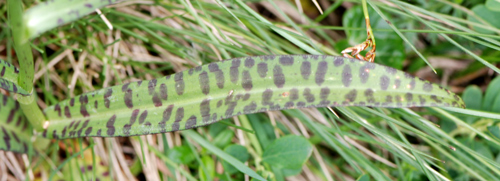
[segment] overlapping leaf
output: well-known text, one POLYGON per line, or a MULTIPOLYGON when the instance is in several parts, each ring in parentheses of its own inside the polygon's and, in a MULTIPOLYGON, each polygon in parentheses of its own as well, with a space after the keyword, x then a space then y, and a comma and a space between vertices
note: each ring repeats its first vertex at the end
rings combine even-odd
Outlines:
POLYGON ((19 70, 13 65, 3 60, 0 60, 0 88, 1 88, 13 93, 17 93, 23 95, 29 95, 31 94, 18 85, 18 78, 19 70))
POLYGON ((18 102, 6 95, 0 94, 0 150, 13 151, 13 152, 26 153, 28 150, 31 143, 30 138, 32 134, 32 130, 31 126, 25 117, 19 106, 18 102))
POLYGON ((61 0, 51 0, 43 2, 39 5, 27 10, 24 15, 24 19, 26 30, 24 31, 26 35, 24 36, 27 38, 33 38, 38 36, 42 33, 49 30, 77 20, 87 15, 104 6, 112 4, 117 2, 119 0, 87 0, 83 1, 61 0))

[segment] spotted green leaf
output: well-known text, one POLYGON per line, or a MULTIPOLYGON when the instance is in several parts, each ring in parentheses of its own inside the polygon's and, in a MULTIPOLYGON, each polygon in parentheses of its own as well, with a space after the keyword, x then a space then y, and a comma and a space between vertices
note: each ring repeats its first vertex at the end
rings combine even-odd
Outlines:
POLYGON ((18 85, 18 78, 19 70, 13 65, 3 60, 0 60, 0 88, 8 91, 13 93, 17 93, 23 95, 30 95, 30 93, 22 88, 22 87, 18 85))
POLYGON ((140 135, 182 130, 203 126, 238 115, 275 110, 311 107, 340 106, 404 107, 441 106, 465 107, 460 97, 442 87, 412 76, 396 69, 363 61, 341 57, 308 55, 260 56, 231 59, 198 67, 168 76, 146 81, 133 82, 88 93, 63 101, 44 110, 50 123, 43 133, 43 137, 59 139, 92 136, 107 137, 140 135))
POLYGON ((6 95, 0 94, 0 150, 13 151, 13 152, 26 153, 31 143, 30 138, 32 135, 32 130, 31 126, 25 117, 21 110, 17 101, 6 95))
POLYGON ((76 0, 78 1, 70 0, 48 0, 40 4, 29 9, 24 13, 24 19, 26 30, 24 30, 26 38, 34 38, 45 32, 49 30, 63 25, 77 20, 87 15, 104 6, 112 4, 117 2, 119 0, 76 0))

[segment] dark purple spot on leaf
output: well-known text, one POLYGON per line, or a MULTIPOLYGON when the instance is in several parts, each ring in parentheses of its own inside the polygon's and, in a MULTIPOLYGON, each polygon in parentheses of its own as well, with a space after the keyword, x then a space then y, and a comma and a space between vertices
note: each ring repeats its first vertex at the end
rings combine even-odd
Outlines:
POLYGON ((334 64, 336 67, 340 66, 344 64, 344 58, 342 57, 335 57, 334 64))
POLYGON ((197 123, 197 119, 196 116, 192 115, 194 116, 189 117, 187 121, 186 120, 185 129, 189 129, 193 128, 196 124, 197 123))
POLYGON ((408 92, 408 93, 405 94, 405 97, 406 101, 412 101, 413 99, 413 94, 408 92))
POLYGON ((246 91, 250 91, 253 87, 251 75, 250 75, 249 71, 243 71, 242 82, 242 86, 246 91))
POLYGON ((160 86, 160 95, 161 99, 166 100, 168 99, 168 95, 167 88, 166 84, 162 83, 160 86))
POLYGON ((273 77, 274 83, 278 88, 282 88, 284 86, 285 82, 285 75, 283 73, 281 66, 277 65, 276 65, 273 70, 273 77))
POLYGON ((148 113, 148 111, 146 110, 144 110, 141 114, 139 118, 139 124, 145 123, 144 122, 147 117, 148 113))
POLYGON ((152 100, 155 106, 156 107, 160 107, 162 106, 162 102, 160 98, 158 93, 156 92, 155 91, 152 97, 152 100))
POLYGON ((345 100, 348 102, 354 102, 356 99, 357 95, 357 91, 356 89, 352 89, 350 92, 345 95, 345 100))
POLYGON ((315 101, 315 98, 313 94, 311 93, 311 89, 309 88, 305 88, 304 92, 303 93, 304 98, 305 96, 306 101, 310 103, 315 101))
POLYGON ((262 62, 258 64, 257 71, 260 77, 263 78, 267 75, 268 70, 268 66, 267 63, 262 62))
POLYGON ((250 68, 252 68, 254 66, 255 62, 253 58, 251 57, 247 57, 245 60, 245 67, 250 68))
POLYGON ((387 90, 387 89, 389 86, 390 82, 390 78, 384 75, 380 78, 380 88, 383 90, 387 90))
POLYGON ((400 87, 401 81, 400 79, 396 79, 394 82, 394 88, 397 89, 400 87))
POLYGON ((108 136, 113 136, 115 132, 115 129, 114 124, 116 119, 116 115, 114 115, 107 121, 106 126, 108 128, 107 133, 108 136))
POLYGON ((257 107, 257 105, 253 100, 250 104, 245 106, 243 111, 244 111, 245 114, 253 113, 256 109, 257 107))
POLYGON ((71 115, 70 110, 68 106, 65 106, 64 110, 64 114, 67 118, 71 118, 71 115))
POLYGON ((294 61, 294 58, 291 56, 281 56, 279 59, 280 64, 285 65, 283 66, 288 66, 293 65, 294 61))
POLYGON ((328 67, 328 63, 325 61, 320 61, 318 65, 315 76, 315 81, 318 86, 322 86, 320 85, 325 81, 325 77, 327 72, 328 67))
POLYGON ((3 67, 1 73, 0 71, 0 76, 3 77, 5 73, 6 67, 3 67))
POLYGON ((262 94, 262 105, 271 105, 274 103, 270 100, 272 100, 273 92, 271 89, 266 89, 262 94))
POLYGON ((157 80, 155 79, 153 79, 149 81, 148 86, 148 91, 149 95, 153 95, 154 94, 157 82, 157 80))
POLYGON ((230 76, 231 82, 235 83, 236 84, 239 78, 239 67, 241 63, 242 62, 238 59, 236 59, 232 61, 232 64, 230 68, 230 76))
POLYGON ((359 72, 360 79, 361 83, 366 83, 368 80, 370 73, 370 71, 374 69, 375 68, 375 64, 370 63, 366 63, 366 64, 360 67, 359 72))
POLYGON ((200 104, 200 111, 202 118, 203 123, 207 123, 210 119, 211 114, 210 113, 210 99, 204 99, 200 104))
POLYGON ((320 95, 320 99, 323 100, 327 100, 330 93, 330 89, 327 87, 323 87, 325 88, 321 88, 320 95))
POLYGON ((110 99, 109 99, 111 96, 113 92, 114 91, 110 88, 109 87, 106 91, 106 93, 104 95, 104 103, 106 108, 109 108, 110 106, 110 99))
POLYGON ((133 109, 133 103, 132 99, 133 95, 131 94, 133 94, 132 89, 127 89, 125 92, 124 97, 124 101, 126 106, 131 109, 132 107, 133 109))
POLYGON ((203 72, 199 74, 199 77, 200 87, 202 91, 205 95, 208 95, 210 90, 210 88, 208 74, 206 71, 203 71, 203 72))
POLYGON ((394 68, 386 66, 385 68, 387 73, 391 74, 392 75, 393 75, 398 71, 394 68))
POLYGON ((432 91, 433 87, 431 83, 429 82, 425 82, 423 85, 423 90, 427 92, 428 92, 432 91))
POLYGON ((183 72, 179 72, 174 75, 174 79, 176 83, 175 85, 176 91, 178 95, 182 95, 184 92, 185 84, 183 78, 183 72))
POLYGON ((342 72, 342 80, 343 84, 345 87, 349 87, 352 81, 352 76, 351 69, 349 65, 345 65, 342 72))
POLYGON ((301 68, 300 69, 302 77, 306 80, 308 80, 309 77, 311 73, 311 63, 308 61, 303 61, 301 65, 301 68))

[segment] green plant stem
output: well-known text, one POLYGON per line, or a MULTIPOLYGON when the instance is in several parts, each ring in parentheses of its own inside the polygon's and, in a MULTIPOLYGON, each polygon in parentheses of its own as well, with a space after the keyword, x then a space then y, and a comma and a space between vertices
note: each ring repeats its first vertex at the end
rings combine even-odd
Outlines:
POLYGON ((44 127, 42 127, 45 117, 41 110, 36 103, 36 95, 33 94, 34 65, 33 62, 33 57, 30 45, 28 41, 24 42, 22 41, 23 29, 23 15, 22 1, 16 0, 7 0, 8 12, 8 16, 10 25, 12 32, 14 48, 19 61, 20 69, 18 82, 21 87, 25 90, 29 91, 32 95, 27 96, 23 96, 19 95, 18 99, 21 108, 25 114, 29 121, 37 131, 42 131, 44 127))
MULTIPOLYGON (((258 139, 255 134, 247 133, 248 138, 249 136, 250 141, 254 147, 256 151, 259 156, 262 155, 263 151, 263 150, 258 140, 258 139)), ((238 116, 238 117, 242 126, 243 127, 248 129, 252 129, 252 127, 246 115, 245 115, 238 116)))
POLYGON ((20 103, 20 107, 25 114, 28 120, 35 130, 39 131, 43 131, 43 124, 46 120, 44 115, 35 100, 36 98, 35 94, 30 96, 18 96, 18 102, 20 103))
POLYGON ((22 1, 14 0, 8 0, 8 16, 12 33, 14 45, 14 48, 16 52, 20 66, 19 79, 19 85, 24 89, 28 91, 32 90, 34 73, 33 57, 31 49, 29 42, 23 42, 22 39, 23 25, 23 21, 22 17, 23 17, 22 1))
POLYGON ((371 26, 369 22, 370 18, 369 20, 369 15, 367 7, 367 2, 366 0, 362 0, 362 4, 363 10, 364 15, 367 27, 366 27, 368 34, 369 38, 371 39, 373 43, 373 47, 375 47, 376 46, 375 39, 371 26))

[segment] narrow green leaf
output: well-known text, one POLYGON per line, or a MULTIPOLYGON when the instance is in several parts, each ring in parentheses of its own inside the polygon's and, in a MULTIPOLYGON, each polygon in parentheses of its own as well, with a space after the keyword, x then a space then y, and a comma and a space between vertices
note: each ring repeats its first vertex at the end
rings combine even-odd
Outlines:
POLYGON ((30 145, 32 144, 30 139, 33 133, 32 128, 20 108, 19 103, 10 97, 0 94, 0 150, 11 151, 21 153, 27 153, 30 145))
POLYGON ((260 21, 264 24, 269 26, 272 29, 278 34, 282 36, 286 39, 302 49, 306 51, 311 54, 319 55, 321 53, 319 52, 303 42, 293 36, 282 29, 275 26, 265 18, 263 17, 248 6, 242 1, 240 0, 236 0, 236 3, 244 9, 250 14, 260 21))
POLYGON ((198 169, 198 171, 200 174, 201 180, 204 181, 209 181, 213 179, 215 175, 215 163, 211 156, 206 155, 201 158, 201 159, 203 166, 200 165, 198 169), (203 169, 204 171, 203 167, 207 168, 206 169, 204 172, 203 169))
POLYGON ((391 22, 387 16, 385 16, 383 12, 373 3, 369 1, 367 1, 370 5, 387 23, 397 34, 403 41, 407 43, 408 46, 413 49, 425 63, 436 73, 436 70, 432 66, 430 63, 416 48, 397 27, 392 23, 391 22))
POLYGON ((214 145, 219 147, 222 148, 231 143, 231 141, 234 136, 234 132, 232 130, 228 129, 226 129, 218 134, 212 141, 214 145))
POLYGON ((259 175, 254 171, 235 158, 223 151, 213 145, 206 140, 201 137, 200 135, 195 132, 191 130, 187 130, 187 131, 182 132, 182 134, 192 139, 198 143, 205 148, 221 158, 223 160, 227 162, 245 174, 246 174, 253 178, 260 180, 266 180, 259 175))
POLYGON ((275 110, 309 107, 344 106, 407 107, 440 106, 465 107, 460 97, 441 87, 392 68, 354 59, 330 56, 302 55, 287 56, 260 56, 231 59, 198 67, 169 76, 151 80, 128 83, 88 93, 60 102, 45 109, 45 113, 50 123, 42 136, 58 139, 91 136, 107 137, 114 136, 130 136, 182 130, 203 126, 238 115, 275 110))
POLYGON ((112 4, 117 2, 119 0, 87 0, 83 1, 63 0, 53 0, 49 1, 46 1, 42 3, 27 10, 24 15, 25 31, 25 40, 34 38, 45 32, 49 30, 66 24, 77 20, 87 15, 104 6, 112 4))
POLYGON ((468 109, 465 109, 446 107, 441 108, 446 110, 470 116, 474 116, 482 118, 500 119, 500 113, 493 113, 484 111, 480 111, 468 109))
MULTIPOLYGON (((237 159, 241 162, 246 162, 249 158, 250 156, 247 150, 244 146, 240 145, 233 145, 235 144, 227 146, 224 150, 225 152, 237 159)), ((223 160, 222 164, 226 172, 230 173, 228 174, 233 174, 237 172, 238 170, 233 166, 227 162, 223 160)))
POLYGON ((151 151, 163 161, 163 162, 172 167, 176 170, 178 171, 190 181, 196 181, 196 179, 189 173, 184 169, 181 168, 171 160, 163 154, 157 149, 154 147, 150 145, 148 145, 147 148, 151 151))
POLYGON ((305 138, 300 136, 294 135, 289 135, 284 137, 283 137, 276 140, 272 143, 265 149, 262 157, 263 161, 271 165, 281 168, 289 168, 287 169, 301 168, 304 163, 305 163, 312 153, 312 144, 305 138))

